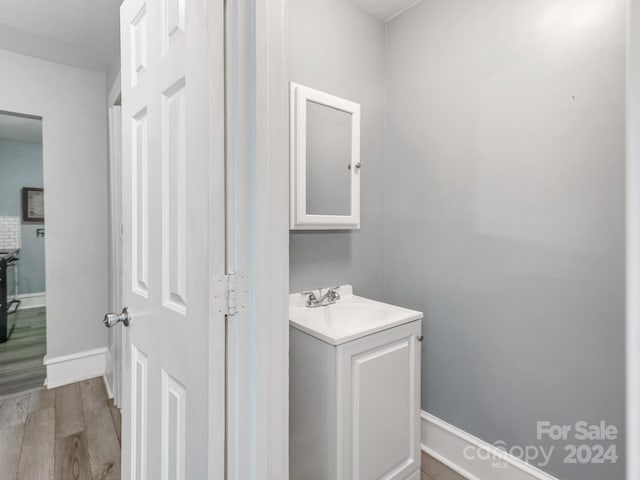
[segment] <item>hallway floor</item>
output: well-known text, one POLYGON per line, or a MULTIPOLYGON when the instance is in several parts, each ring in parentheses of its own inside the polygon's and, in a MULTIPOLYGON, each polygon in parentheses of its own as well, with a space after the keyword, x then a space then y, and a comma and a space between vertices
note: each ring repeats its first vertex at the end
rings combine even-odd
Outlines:
POLYGON ((465 480, 465 478, 426 453, 422 452, 421 480, 465 480))
POLYGON ((43 307, 20 310, 12 316, 12 321, 16 322, 15 327, 8 341, 0 345, 0 397, 16 393, 35 389, 43 386, 46 375, 46 368, 43 363, 43 358, 46 352, 46 309, 43 307))
POLYGON ((0 480, 120 480, 120 413, 108 399, 102 377, 50 390, 41 389, 26 393, 0 398, 0 480))

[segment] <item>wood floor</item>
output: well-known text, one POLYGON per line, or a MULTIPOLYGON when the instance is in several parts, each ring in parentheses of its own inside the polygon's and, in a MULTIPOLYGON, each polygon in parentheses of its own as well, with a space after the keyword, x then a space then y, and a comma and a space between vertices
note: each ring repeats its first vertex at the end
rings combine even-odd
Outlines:
POLYGON ((108 400, 102 378, 98 378, 50 390, 41 389, 27 393, 0 398, 0 480, 120 480, 120 413, 108 400))
POLYGON ((466 480, 466 479, 437 460, 423 452, 422 455, 421 476, 421 480, 466 480))
POLYGON ((35 389, 43 386, 46 375, 46 370, 43 362, 43 358, 46 352, 46 328, 45 324, 46 316, 45 307, 21 310, 11 316, 16 325, 8 341, 0 345, 0 397, 11 394, 35 389))

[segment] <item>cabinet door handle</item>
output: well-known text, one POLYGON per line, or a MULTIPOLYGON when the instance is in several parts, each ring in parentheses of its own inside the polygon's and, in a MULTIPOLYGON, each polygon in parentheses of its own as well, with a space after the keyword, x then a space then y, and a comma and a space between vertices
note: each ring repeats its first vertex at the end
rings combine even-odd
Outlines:
POLYGON ((419 335, 418 337, 417 335, 417 340, 420 342, 422 342, 424 338, 423 335, 419 335))

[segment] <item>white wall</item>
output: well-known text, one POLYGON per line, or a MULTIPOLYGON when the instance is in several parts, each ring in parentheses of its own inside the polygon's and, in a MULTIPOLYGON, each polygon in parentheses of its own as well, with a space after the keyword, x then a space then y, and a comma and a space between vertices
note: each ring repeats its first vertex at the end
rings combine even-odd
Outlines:
POLYGON ((43 117, 43 133, 46 234, 45 240, 47 299, 47 359, 106 346, 107 332, 100 321, 107 309, 108 287, 107 144, 107 121, 104 74, 97 73, 0 50, 0 63, 2 70, 0 77, 0 110, 36 115, 43 117))

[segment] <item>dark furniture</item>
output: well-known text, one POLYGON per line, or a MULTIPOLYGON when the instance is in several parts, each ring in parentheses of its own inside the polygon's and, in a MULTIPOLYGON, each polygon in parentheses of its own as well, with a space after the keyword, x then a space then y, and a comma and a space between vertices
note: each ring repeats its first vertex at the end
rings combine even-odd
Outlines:
POLYGON ((18 262, 18 257, 11 254, 0 254, 0 343, 6 342, 9 338, 15 324, 11 322, 11 315, 16 312, 19 306, 20 302, 17 300, 8 301, 8 269, 18 262))

